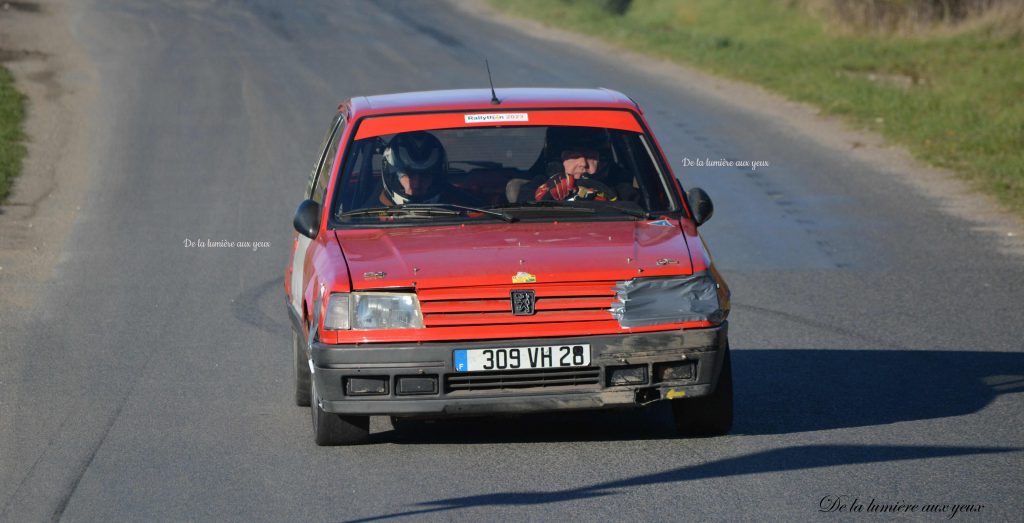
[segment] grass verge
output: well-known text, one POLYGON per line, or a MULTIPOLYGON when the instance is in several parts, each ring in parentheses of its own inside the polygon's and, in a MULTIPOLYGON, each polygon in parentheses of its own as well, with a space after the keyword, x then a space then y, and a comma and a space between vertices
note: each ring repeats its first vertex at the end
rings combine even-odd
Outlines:
POLYGON ((23 127, 23 122, 25 115, 23 95, 15 89, 13 79, 8 71, 0 66, 0 204, 5 200, 13 183, 13 179, 20 173, 21 163, 25 153, 23 127))
POLYGON ((843 29, 798 1, 760 0, 634 0, 622 16, 611 13, 601 1, 527 0, 491 3, 512 14, 535 19, 562 28, 597 35, 629 49, 690 64, 721 75, 757 83, 795 100, 816 104, 826 113, 841 115, 908 148, 917 158, 955 171, 994 196, 1019 215, 1024 215, 1024 29, 1019 18, 997 18, 959 30, 944 30, 907 35, 858 33, 843 29))

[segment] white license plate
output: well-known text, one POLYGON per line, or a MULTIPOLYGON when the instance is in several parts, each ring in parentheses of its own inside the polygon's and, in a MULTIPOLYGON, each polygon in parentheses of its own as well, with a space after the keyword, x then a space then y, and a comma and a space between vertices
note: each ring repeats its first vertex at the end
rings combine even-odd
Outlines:
POLYGON ((589 344, 574 345, 476 349, 454 350, 453 360, 456 371, 460 372, 555 368, 582 367, 590 365, 591 359, 591 349, 589 344))

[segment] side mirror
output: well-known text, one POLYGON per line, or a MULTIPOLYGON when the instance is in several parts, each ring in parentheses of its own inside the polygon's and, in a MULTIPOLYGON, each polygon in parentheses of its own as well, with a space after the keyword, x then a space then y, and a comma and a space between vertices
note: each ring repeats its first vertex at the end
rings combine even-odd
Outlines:
POLYGON ((713 204, 709 196, 703 189, 695 187, 691 189, 687 192, 687 200, 697 226, 701 225, 709 220, 713 214, 714 209, 713 204))
POLYGON ((320 204, 308 199, 301 202, 295 213, 293 224, 294 228, 301 234, 311 239, 315 239, 319 230, 320 210, 320 204))

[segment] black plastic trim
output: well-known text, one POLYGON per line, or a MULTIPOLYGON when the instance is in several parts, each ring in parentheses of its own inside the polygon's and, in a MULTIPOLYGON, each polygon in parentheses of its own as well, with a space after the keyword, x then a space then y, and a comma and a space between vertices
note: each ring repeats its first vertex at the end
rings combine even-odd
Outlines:
POLYGON ((313 375, 326 411, 345 414, 414 415, 478 414, 602 408, 616 406, 637 406, 654 398, 665 398, 669 390, 678 397, 697 397, 712 393, 716 385, 727 345, 727 322, 713 328, 597 336, 452 342, 345 345, 312 344, 313 375), (461 373, 454 370, 451 352, 457 349, 576 344, 591 344, 591 366, 574 370, 558 369, 487 373, 461 373), (416 396, 398 396, 394 385, 385 396, 346 397, 341 385, 349 377, 389 377, 392 384, 397 385, 397 377, 417 375, 437 376, 439 391, 435 394, 416 396), (689 379, 652 384, 654 364, 681 361, 694 363, 694 375, 689 379), (647 378, 643 384, 611 386, 605 374, 610 367, 645 366, 647 378), (480 384, 506 379, 510 386, 450 387, 449 383, 460 385, 473 380, 480 384), (585 380, 575 374, 585 371, 589 373, 585 380))

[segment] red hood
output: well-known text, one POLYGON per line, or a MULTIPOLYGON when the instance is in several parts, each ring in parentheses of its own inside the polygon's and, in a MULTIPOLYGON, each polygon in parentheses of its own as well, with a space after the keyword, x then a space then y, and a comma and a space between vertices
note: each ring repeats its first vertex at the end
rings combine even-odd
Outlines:
POLYGON ((590 222, 491 224, 346 230, 335 231, 349 266, 353 289, 396 287, 430 288, 510 284, 517 273, 527 273, 536 277, 536 283, 579 281, 624 280, 639 276, 690 274, 692 270, 685 239, 677 221, 590 222))

